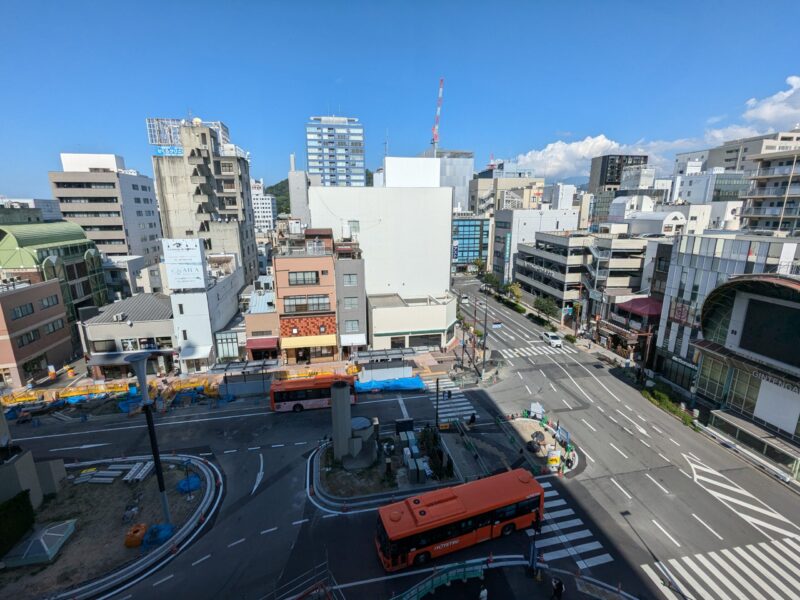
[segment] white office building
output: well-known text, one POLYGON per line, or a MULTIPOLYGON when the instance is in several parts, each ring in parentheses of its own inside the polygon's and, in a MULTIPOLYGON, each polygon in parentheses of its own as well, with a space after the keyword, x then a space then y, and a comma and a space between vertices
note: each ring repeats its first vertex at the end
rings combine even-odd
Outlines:
POLYGON ((275 229, 275 220, 277 216, 277 208, 275 195, 265 193, 265 187, 262 179, 256 180, 251 178, 251 197, 253 208, 255 230, 263 232, 270 231, 275 229))
POLYGON ((366 172, 364 158, 364 128, 357 118, 333 116, 311 116, 306 126, 307 168, 309 175, 320 175, 322 186, 333 186, 362 187, 366 185, 366 172))
POLYGON ((551 209, 571 209, 573 206, 573 202, 577 189, 575 185, 559 183, 544 186, 542 201, 545 204, 549 204, 551 209))

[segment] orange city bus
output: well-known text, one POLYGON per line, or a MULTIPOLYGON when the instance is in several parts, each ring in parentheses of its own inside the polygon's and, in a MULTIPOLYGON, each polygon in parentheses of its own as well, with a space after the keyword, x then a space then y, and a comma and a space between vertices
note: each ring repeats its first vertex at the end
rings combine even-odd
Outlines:
POLYGON ((436 490, 400 501, 380 508, 375 542, 378 554, 385 570, 393 571, 413 565, 422 565, 432 559, 486 540, 506 535, 532 526, 539 527, 544 515, 544 490, 530 472, 522 468, 452 487, 436 490))
POLYGON ((334 382, 341 381, 348 383, 350 390, 350 404, 356 404, 356 394, 354 388, 354 377, 345 375, 335 375, 331 374, 313 377, 290 379, 279 379, 272 382, 270 390, 270 398, 272 411, 285 412, 289 411, 300 412, 305 409, 328 408, 331 404, 331 387, 334 382))

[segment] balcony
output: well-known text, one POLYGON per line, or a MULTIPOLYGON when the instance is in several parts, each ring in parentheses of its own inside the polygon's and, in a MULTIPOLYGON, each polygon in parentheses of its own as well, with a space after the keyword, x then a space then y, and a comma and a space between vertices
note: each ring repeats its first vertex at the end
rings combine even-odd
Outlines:
MULTIPOLYGON (((781 207, 752 207, 746 206, 742 208, 741 217, 781 217, 781 207)), ((800 207, 792 206, 788 206, 783 213, 783 217, 796 217, 800 216, 800 207)))
POLYGON ((186 158, 189 165, 200 165, 206 163, 205 159, 201 156, 191 156, 191 155, 186 158))
POLYGON ((561 287, 553 287, 523 274, 516 272, 514 276, 515 281, 518 281, 529 287, 545 293, 564 301, 580 300, 580 291, 577 289, 565 289, 561 287))
POLYGON ((609 270, 597 268, 595 265, 591 263, 587 265, 587 269, 593 280, 606 280, 609 276, 609 270))
POLYGON ((760 187, 752 186, 745 195, 745 197, 752 198, 783 198, 787 193, 787 187, 788 187, 788 196, 800 196, 800 184, 794 184, 790 186, 781 186, 760 187))
MULTIPOLYGON (((791 165, 786 166, 782 166, 767 168, 760 168, 750 173, 749 176, 753 178, 760 177, 778 177, 791 175, 792 169, 791 165)), ((800 174, 800 166, 795 165, 794 170, 794 174, 800 174)))
POLYGON ((572 254, 568 256, 561 254, 548 251, 534 246, 526 245, 524 249, 520 249, 520 254, 544 259, 562 265, 579 266, 584 263, 584 256, 582 253, 572 254))
POLYGON ((613 253, 609 250, 603 250, 594 244, 592 244, 589 248, 593 256, 597 260, 609 260, 613 253))

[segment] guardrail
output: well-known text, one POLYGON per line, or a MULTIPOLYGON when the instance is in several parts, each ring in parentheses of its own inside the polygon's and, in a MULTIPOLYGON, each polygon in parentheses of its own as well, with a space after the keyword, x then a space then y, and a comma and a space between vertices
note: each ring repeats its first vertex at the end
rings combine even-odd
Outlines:
POLYGON ((418 600, 423 598, 428 594, 435 592, 435 590, 443 585, 447 585, 456 580, 464 582, 475 577, 483 579, 485 567, 485 562, 474 563, 464 562, 446 568, 440 572, 434 571, 432 575, 417 584, 408 590, 399 595, 393 596, 392 600, 418 600))

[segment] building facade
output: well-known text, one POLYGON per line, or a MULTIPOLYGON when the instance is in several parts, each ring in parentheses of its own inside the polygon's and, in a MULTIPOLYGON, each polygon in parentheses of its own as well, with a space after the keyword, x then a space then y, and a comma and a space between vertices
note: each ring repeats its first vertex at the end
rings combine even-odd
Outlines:
POLYGON ((47 375, 49 366, 57 370, 75 356, 59 281, 54 279, 34 283, 26 280, 0 284, 0 385, 4 388, 16 388, 25 386, 29 380, 36 380, 47 375))
POLYGON ((280 320, 277 307, 273 275, 259 277, 251 294, 249 303, 244 315, 246 335, 247 360, 277 359, 279 355, 280 327, 280 320))
POLYGON ((368 341, 367 300, 365 278, 365 261, 362 256, 359 244, 351 239, 334 242, 334 248, 336 287, 336 307, 339 341, 343 359, 350 358, 356 352, 367 349, 368 341))
POLYGON ((323 186, 345 186, 362 187, 366 185, 365 151, 364 128, 357 118, 330 116, 311 116, 306 126, 307 169, 310 175, 319 175, 323 186))
MULTIPOLYGON (((469 210, 469 184, 474 175, 474 153, 469 151, 437 149, 435 158, 440 158, 440 186, 445 187, 451 187, 453 191, 453 212, 463 212, 469 210)), ((424 152, 422 156, 433 157, 433 147, 424 152)))
MULTIPOLYGON (((205 124, 198 118, 190 123, 182 122, 176 131, 181 145, 157 146, 152 160, 164 238, 201 238, 206 254, 236 252, 243 270, 244 282, 252 282, 258 274, 258 263, 248 157, 242 149, 225 141, 226 137, 220 138, 219 129, 205 124)), ((175 142, 173 131, 169 140, 175 142)))
POLYGON ((277 211, 276 196, 265 193, 265 187, 262 179, 256 180, 251 178, 250 182, 254 219, 254 224, 256 232, 265 232, 274 230, 277 216, 277 211))
POLYGON ((779 231, 787 235, 796 236, 800 231, 800 148, 798 150, 751 155, 750 159, 755 163, 756 168, 751 174, 751 185, 742 195, 745 201, 742 211, 743 229, 753 231, 779 231))
POLYGON ((455 213, 452 220, 452 272, 472 272, 477 270, 477 262, 482 263, 484 269, 490 268, 490 254, 492 219, 485 217, 479 217, 469 214, 461 214, 455 213))
POLYGON ((595 194, 605 191, 612 191, 620 189, 622 181, 623 168, 638 165, 646 165, 649 158, 645 155, 629 155, 611 154, 592 158, 591 162, 590 177, 588 188, 589 192, 595 194))
POLYGON ((65 220, 78 224, 95 243, 99 251, 108 256, 138 255, 143 257, 148 265, 158 264, 160 255, 161 226, 152 179, 133 170, 125 168, 124 158, 108 154, 61 154, 62 171, 48 173, 53 195, 59 203, 60 212, 65 220))
POLYGON ((10 198, 0 198, 0 204, 8 208, 22 208, 37 209, 41 211, 41 222, 61 221, 63 217, 60 210, 60 206, 58 200, 54 199, 10 198))

